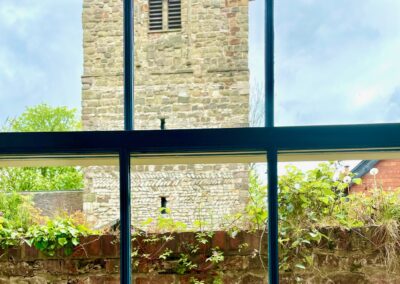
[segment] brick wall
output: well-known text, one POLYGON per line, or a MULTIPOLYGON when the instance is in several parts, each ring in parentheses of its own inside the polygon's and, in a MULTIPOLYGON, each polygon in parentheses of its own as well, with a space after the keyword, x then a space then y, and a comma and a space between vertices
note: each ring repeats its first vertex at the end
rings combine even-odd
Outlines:
MULTIPOLYGON (((109 235, 92 236, 81 239, 81 245, 77 247, 71 256, 65 257, 62 250, 53 257, 47 257, 35 249, 25 244, 19 247, 6 250, 0 250, 0 283, 86 283, 91 284, 106 283, 110 284, 119 283, 119 244, 116 236, 109 235)), ((202 246, 201 253, 193 254, 193 259, 211 254, 210 245, 219 247, 225 254, 225 261, 219 266, 219 270, 227 272, 225 278, 228 284, 234 279, 242 279, 245 284, 249 279, 256 283, 261 283, 265 275, 259 262, 251 257, 254 250, 259 248, 259 234, 251 234, 241 233, 234 239, 230 238, 225 232, 216 232, 209 245, 202 246), (249 243, 248 247, 238 252, 239 245, 244 242, 249 243)), ((133 271, 133 283, 141 284, 146 283, 162 284, 181 283, 190 283, 190 278, 194 277, 201 278, 211 278, 217 274, 214 268, 207 269, 203 272, 186 275, 179 275, 172 272, 177 263, 173 256, 178 256, 182 250, 179 244, 195 239, 195 233, 181 233, 173 235, 175 239, 162 248, 174 250, 172 259, 161 263, 155 262, 141 262, 133 271)), ((133 244, 133 248, 139 248, 142 254, 156 251, 162 243, 143 242, 143 238, 138 238, 133 244)), ((266 252, 266 245, 261 248, 266 252)))
POLYGON ((362 177, 362 184, 358 185, 353 185, 351 188, 351 192, 362 192, 375 187, 375 182, 378 187, 381 187, 386 190, 390 190, 395 189, 400 187, 400 160, 380 160, 374 167, 378 169, 379 171, 375 177, 368 173, 362 177))
MULTIPOLYGON (((119 283, 119 247, 117 237, 110 235, 91 236, 81 240, 81 244, 70 257, 65 257, 61 250, 53 257, 45 257, 35 249, 25 245, 15 248, 0 251, 0 283, 74 283, 91 284, 106 283, 110 284, 119 283)), ((379 245, 379 241, 376 237, 380 228, 372 227, 347 231, 336 228, 327 228, 324 233, 330 237, 335 243, 326 241, 313 248, 312 255, 314 266, 306 270, 301 270, 281 275, 281 283, 297 283, 296 278, 301 277, 305 283, 400 283, 399 258, 391 259, 397 266, 390 270, 387 266, 385 250, 379 245)), ((258 257, 254 255, 254 250, 259 250, 260 233, 239 233, 234 239, 224 232, 216 232, 211 241, 213 247, 217 246, 224 252, 225 260, 216 266, 211 266, 205 270, 200 270, 184 275, 179 275, 173 272, 177 262, 173 255, 179 255, 181 248, 180 244, 195 239, 195 233, 186 233, 174 234, 175 239, 162 247, 171 249, 173 253, 167 261, 141 262, 133 271, 133 283, 142 284, 188 284, 193 276, 199 279, 210 280, 220 273, 224 284, 237 284, 242 283, 249 284, 266 283, 266 273, 258 257), (249 246, 239 250, 239 246, 245 242, 249 246)), ((140 254, 157 251, 161 244, 156 242, 144 242, 140 238, 133 242, 133 248, 139 248, 140 254)), ((200 258, 211 254, 209 244, 202 247, 199 252, 192 255, 192 261, 196 262, 200 258)), ((265 236, 261 248, 263 261, 265 266, 267 248, 265 236)))

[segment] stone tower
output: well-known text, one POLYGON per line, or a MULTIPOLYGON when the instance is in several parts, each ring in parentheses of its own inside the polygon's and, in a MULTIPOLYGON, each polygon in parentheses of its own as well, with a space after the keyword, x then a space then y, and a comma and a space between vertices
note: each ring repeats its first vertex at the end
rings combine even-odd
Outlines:
MULTIPOLYGON (((135 36, 135 129, 160 129, 160 122, 164 120, 167 129, 248 127, 249 99, 248 43, 248 0, 134 0, 135 36)), ((225 214, 232 213, 244 207, 247 199, 247 179, 248 165, 239 164, 206 165, 132 166, 133 223, 157 216, 162 202, 171 210, 172 217, 189 225, 195 219, 205 220, 210 227, 219 227, 225 214)), ((121 0, 84 0, 83 8, 84 52, 84 74, 82 78, 82 117, 84 130, 119 130, 123 128, 123 24, 121 0)), ((111 167, 91 167, 86 170, 86 185, 84 203, 84 210, 98 226, 118 218, 118 169, 111 167)))

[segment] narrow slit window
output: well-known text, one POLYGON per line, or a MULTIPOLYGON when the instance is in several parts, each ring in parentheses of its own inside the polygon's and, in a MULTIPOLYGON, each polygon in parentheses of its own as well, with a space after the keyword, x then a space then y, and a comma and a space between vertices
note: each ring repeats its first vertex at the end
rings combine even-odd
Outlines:
POLYGON ((161 197, 161 214, 166 214, 167 212, 167 198, 165 197, 161 197))
POLYGON ((161 130, 165 130, 166 128, 166 119, 165 118, 161 118, 160 121, 160 128, 161 130))

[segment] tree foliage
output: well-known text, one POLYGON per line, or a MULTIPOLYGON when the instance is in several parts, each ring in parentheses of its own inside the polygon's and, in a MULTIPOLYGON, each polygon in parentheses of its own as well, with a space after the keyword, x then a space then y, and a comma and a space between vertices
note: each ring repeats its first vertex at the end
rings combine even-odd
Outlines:
MULTIPOLYGON (((83 175, 81 169, 76 167, 26 167, 22 168, 4 167, 0 169, 0 190, 9 191, 35 191, 72 190, 81 189, 83 186, 83 175)), ((65 107, 52 107, 46 104, 40 104, 33 107, 29 107, 19 116, 13 119, 9 119, 3 127, 3 131, 10 132, 36 132, 75 131, 80 129, 80 123, 76 116, 76 110, 65 107)))
POLYGON ((73 131, 80 130, 81 124, 76 117, 76 109, 69 109, 65 106, 61 107, 53 107, 46 104, 41 104, 31 107, 27 107, 25 111, 19 116, 15 118, 9 119, 7 121, 3 128, 3 131, 10 132, 50 132, 73 131))

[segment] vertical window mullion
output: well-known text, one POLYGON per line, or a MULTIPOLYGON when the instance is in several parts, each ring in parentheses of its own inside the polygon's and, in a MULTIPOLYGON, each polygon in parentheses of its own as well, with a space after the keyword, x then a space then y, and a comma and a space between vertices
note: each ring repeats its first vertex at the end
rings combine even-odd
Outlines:
MULTIPOLYGON (((130 157, 130 153, 126 145, 123 146, 126 148, 121 148, 119 153, 120 204, 120 283, 126 284, 131 283, 131 196, 131 188, 130 157)), ((133 0, 124 0, 123 4, 124 26, 124 127, 125 131, 130 131, 134 129, 133 113, 134 101, 134 71, 133 67, 134 55, 134 33, 133 4, 133 0)))
MULTIPOLYGON (((279 245, 278 208, 278 160, 276 148, 267 150, 268 170, 268 276, 270 284, 279 284, 279 245)), ((275 114, 274 101, 274 22, 274 0, 265 0, 265 34, 264 38, 265 54, 265 113, 265 128, 274 128, 274 118, 275 114)))
POLYGON ((268 169, 268 276, 269 280, 268 283, 275 284, 279 284, 279 264, 278 231, 279 229, 278 222, 278 164, 277 153, 276 149, 269 149, 267 153, 268 169))
POLYGON ((168 15, 167 17, 168 11, 168 0, 162 0, 162 28, 163 30, 167 30, 168 28, 168 15))
POLYGON ((265 107, 264 112, 265 120, 265 127, 274 127, 274 117, 275 113, 274 102, 274 10, 274 0, 266 0, 265 7, 265 33, 264 37, 265 57, 265 107))
POLYGON ((120 190, 120 283, 123 284, 131 283, 131 197, 130 158, 130 152, 126 149, 121 149, 119 154, 120 190))

